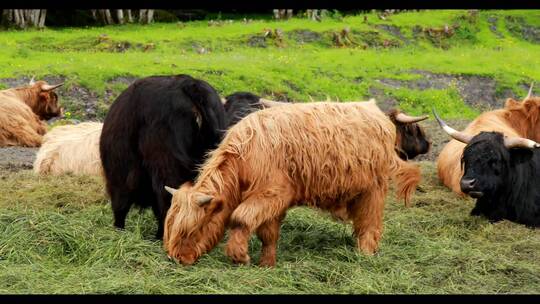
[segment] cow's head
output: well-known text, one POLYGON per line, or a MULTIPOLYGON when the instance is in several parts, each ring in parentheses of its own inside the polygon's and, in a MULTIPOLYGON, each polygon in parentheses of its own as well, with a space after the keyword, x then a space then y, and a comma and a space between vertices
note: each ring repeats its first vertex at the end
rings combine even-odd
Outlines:
POLYGON ((450 127, 438 117, 437 113, 433 111, 434 114, 441 127, 454 139, 466 144, 461 160, 464 173, 460 181, 461 191, 466 194, 474 198, 487 197, 491 197, 497 194, 497 190, 508 187, 509 166, 511 157, 511 149, 532 149, 540 147, 540 144, 528 139, 517 137, 507 137, 499 132, 481 132, 474 136, 455 130, 450 127))
POLYGON ((32 108, 33 112, 37 114, 42 120, 46 120, 63 115, 63 109, 58 104, 58 95, 53 90, 63 85, 63 83, 51 85, 44 81, 39 81, 35 82, 33 77, 32 79, 27 87, 17 89, 20 97, 24 102, 32 108))
POLYGON ((178 190, 166 186, 165 189, 173 195, 171 206, 167 214, 165 221, 163 245, 170 258, 185 265, 190 265, 196 262, 200 256, 213 249, 222 238, 223 238, 228 219, 232 211, 224 204, 222 200, 200 192, 194 191, 191 182, 184 183, 178 190))
POLYGON ((396 127, 396 149, 401 159, 412 159, 418 155, 427 153, 430 149, 431 143, 427 137, 422 127, 417 122, 427 119, 428 116, 415 117, 409 116, 402 112, 396 109, 393 109, 387 114, 396 127))

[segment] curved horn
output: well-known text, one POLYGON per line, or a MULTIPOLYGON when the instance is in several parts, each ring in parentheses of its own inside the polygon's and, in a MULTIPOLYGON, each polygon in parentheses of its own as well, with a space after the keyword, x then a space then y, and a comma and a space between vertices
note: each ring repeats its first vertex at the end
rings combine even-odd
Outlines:
POLYGON ((525 138, 517 137, 505 137, 504 139, 504 143, 505 147, 509 149, 512 148, 521 148, 530 149, 539 148, 540 144, 534 141, 525 138))
POLYGON ((41 90, 44 91, 50 91, 59 87, 63 85, 65 83, 59 83, 61 84, 53 85, 44 84, 41 86, 41 90))
POLYGON ((278 106, 286 105, 288 103, 282 102, 280 102, 266 99, 262 98, 260 98, 259 101, 265 108, 268 108, 278 106))
POLYGON ((31 86, 35 84, 34 78, 35 80, 35 76, 34 74, 29 82, 30 87, 31 86))
POLYGON ((410 116, 403 113, 398 113, 395 117, 396 120, 402 123, 415 123, 426 119, 430 117, 426 115, 418 117, 410 116))
POLYGON ((532 94, 532 91, 534 86, 534 82, 532 82, 529 89, 528 94, 524 99, 524 100, 530 98, 532 94))
POLYGON ((173 195, 179 190, 170 187, 168 186, 164 186, 165 190, 171 194, 172 195, 173 195))
POLYGON ((471 140, 473 136, 458 131, 450 127, 439 117, 434 108, 433 107, 432 111, 435 117, 439 124, 447 134, 448 134, 454 139, 463 143, 468 144, 470 140, 471 140))

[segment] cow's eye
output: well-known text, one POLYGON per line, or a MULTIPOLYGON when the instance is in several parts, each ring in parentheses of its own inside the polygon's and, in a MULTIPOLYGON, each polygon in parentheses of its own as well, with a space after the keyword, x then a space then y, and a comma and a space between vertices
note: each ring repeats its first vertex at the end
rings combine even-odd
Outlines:
POLYGON ((489 167, 493 170, 495 175, 499 175, 499 170, 497 164, 498 163, 494 160, 489 160, 488 163, 489 167))

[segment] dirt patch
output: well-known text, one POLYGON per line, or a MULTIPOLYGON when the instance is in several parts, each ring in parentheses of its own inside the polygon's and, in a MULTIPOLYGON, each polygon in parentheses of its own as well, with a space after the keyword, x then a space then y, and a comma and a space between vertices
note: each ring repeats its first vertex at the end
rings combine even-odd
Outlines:
POLYGON ((294 30, 287 32, 287 37, 294 40, 299 43, 304 43, 317 42, 322 40, 323 38, 322 34, 310 30, 302 29, 296 29, 298 30, 294 30))
POLYGON ((540 27, 537 27, 527 24, 523 17, 505 16, 506 26, 510 33, 519 38, 535 43, 540 43, 540 27))
POLYGON ((393 36, 397 38, 403 42, 403 43, 408 44, 410 43, 410 40, 405 37, 401 32, 400 28, 394 25, 380 24, 376 25, 375 24, 375 28, 386 31, 387 32, 393 36))
POLYGON ((487 19, 487 20, 489 24, 489 28, 491 32, 495 34, 498 38, 504 38, 504 35, 500 32, 499 32, 497 28, 497 24, 498 18, 493 16, 492 16, 487 19))
POLYGON ((388 111, 392 109, 397 107, 399 105, 399 101, 393 97, 386 94, 385 94, 384 90, 374 87, 370 87, 368 91, 369 92, 370 98, 374 98, 377 102, 377 104, 381 110, 386 111, 388 111))
POLYGON ((112 79, 107 83, 112 84, 125 84, 129 86, 130 85, 138 79, 139 79, 139 77, 131 76, 120 76, 112 79))
POLYGON ((33 163, 35 159, 38 148, 12 147, 8 147, 4 148, 0 148, 0 170, 15 171, 24 170, 33 168, 33 163))
MULTIPOLYGON (((430 150, 427 154, 417 156, 414 160, 421 161, 435 161, 443 148, 450 140, 448 134, 443 131, 438 124, 434 119, 429 119, 419 123, 424 129, 426 133, 432 144, 430 150)), ((457 130, 462 130, 473 120, 457 120, 445 119, 446 122, 452 127, 457 130)))
POLYGON ((445 89, 454 85, 465 102, 471 106, 482 111, 495 109, 500 107, 509 96, 507 90, 504 95, 496 92, 496 81, 489 77, 474 75, 462 75, 440 74, 419 70, 412 70, 411 73, 419 74, 424 77, 420 79, 410 80, 380 79, 379 82, 387 86, 394 88, 399 88, 404 87, 415 90, 438 89, 445 89))
POLYGON ((248 38, 247 43, 250 47, 254 47, 265 48, 267 47, 266 38, 262 35, 255 35, 248 38))

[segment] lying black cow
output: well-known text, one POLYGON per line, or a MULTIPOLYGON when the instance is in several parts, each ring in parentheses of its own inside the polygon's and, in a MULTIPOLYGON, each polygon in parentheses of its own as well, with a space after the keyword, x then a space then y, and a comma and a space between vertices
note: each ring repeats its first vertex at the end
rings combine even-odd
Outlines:
POLYGON ((532 227, 540 227, 540 149, 540 144, 528 139, 517 137, 505 137, 501 132, 481 132, 475 136, 459 132, 449 127, 439 118, 437 114, 433 111, 436 118, 443 129, 453 138, 468 145, 463 149, 462 164, 464 168, 464 174, 460 181, 461 191, 478 200, 470 215, 483 215, 492 222, 499 221, 505 219, 532 227))
POLYGON ((194 180, 197 174, 197 166, 203 162, 206 152, 216 147, 226 129, 226 120, 224 107, 218 94, 207 82, 184 75, 175 76, 153 76, 137 80, 119 95, 111 107, 104 121, 100 144, 100 154, 103 166, 107 190, 111 198, 114 217, 114 225, 119 228, 124 228, 126 216, 133 203, 143 208, 151 206, 158 222, 157 238, 162 238, 164 219, 170 206, 171 196, 164 188, 164 184, 178 187, 185 182, 194 180))

